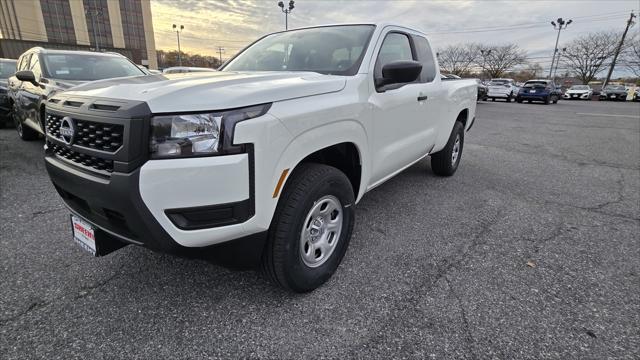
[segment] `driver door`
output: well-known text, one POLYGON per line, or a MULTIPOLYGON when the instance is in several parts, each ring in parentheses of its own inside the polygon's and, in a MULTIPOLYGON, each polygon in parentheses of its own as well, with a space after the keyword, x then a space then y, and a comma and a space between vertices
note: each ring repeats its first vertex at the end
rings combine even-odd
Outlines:
POLYGON ((388 63, 400 60, 418 60, 417 54, 410 35, 401 31, 392 30, 384 34, 382 43, 377 49, 372 74, 372 93, 368 101, 373 107, 373 131, 370 142, 370 148, 373 152, 372 161, 372 173, 371 184, 374 186, 423 156, 427 153, 427 133, 422 118, 424 114, 424 109, 422 105, 427 98, 419 79, 411 83, 395 84, 390 87, 382 88, 376 86, 376 79, 382 78, 382 67, 388 63))

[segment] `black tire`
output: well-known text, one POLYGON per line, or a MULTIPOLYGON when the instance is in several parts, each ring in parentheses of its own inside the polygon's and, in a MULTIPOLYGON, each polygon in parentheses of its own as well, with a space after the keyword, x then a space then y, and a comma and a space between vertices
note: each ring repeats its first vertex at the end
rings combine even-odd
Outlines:
POLYGON ((491 98, 492 101, 495 102, 495 98, 491 98))
POLYGON ((553 96, 553 104, 557 104, 559 100, 560 99, 556 96, 553 96))
POLYGON ((431 156, 431 166, 434 173, 440 176, 452 176, 457 170, 462 154, 464 142, 464 127, 462 123, 458 121, 455 123, 448 141, 444 148, 431 156), (458 154, 455 161, 453 161, 453 154, 456 143, 456 139, 459 139, 459 143, 458 154))
POLYGON ((26 141, 30 141, 35 140, 39 138, 39 133, 35 130, 31 128, 28 126, 24 125, 24 123, 18 119, 14 117, 14 123, 19 136, 22 140, 26 141))
POLYGON ((523 99, 519 98, 516 98, 516 102, 519 103, 523 103, 523 99))
POLYGON ((283 191, 270 226, 267 243, 262 256, 261 265, 261 272, 272 282, 288 290, 301 293, 311 291, 322 285, 333 275, 341 261, 348 247, 355 219, 353 207, 354 195, 351 183, 344 173, 334 167, 315 163, 305 163, 298 166, 289 179, 283 191), (328 195, 335 197, 340 201, 343 220, 342 227, 335 247, 326 260, 316 267, 309 266, 303 261, 301 251, 301 234, 308 214, 317 201, 328 195))
POLYGON ((548 95, 544 100, 544 104, 547 105, 551 104, 550 103, 550 98, 548 95))

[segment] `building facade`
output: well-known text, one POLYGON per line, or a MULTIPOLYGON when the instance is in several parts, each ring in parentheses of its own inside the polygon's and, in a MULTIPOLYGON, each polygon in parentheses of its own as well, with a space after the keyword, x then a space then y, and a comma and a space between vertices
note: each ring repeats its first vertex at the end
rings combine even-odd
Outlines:
POLYGON ((111 51, 120 53, 128 57, 137 64, 145 65, 152 69, 157 69, 157 62, 150 4, 150 0, 0 0, 0 58, 16 58, 29 48, 37 46, 62 49, 79 50, 111 51))

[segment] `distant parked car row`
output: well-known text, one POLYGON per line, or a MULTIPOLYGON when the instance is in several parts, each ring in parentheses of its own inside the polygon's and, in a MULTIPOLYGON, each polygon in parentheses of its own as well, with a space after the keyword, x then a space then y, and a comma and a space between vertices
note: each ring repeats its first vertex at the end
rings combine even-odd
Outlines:
MULTIPOLYGON (((563 93, 560 87, 554 81, 545 79, 538 79, 530 80, 518 87, 513 79, 499 78, 490 80, 486 86, 482 82, 478 81, 478 100, 489 100, 503 99, 507 102, 514 100, 519 103, 525 102, 542 102, 546 104, 556 104, 560 99, 571 100, 592 100, 594 95, 600 100, 608 100, 625 101, 628 96, 628 90, 622 85, 608 85, 599 93, 595 93, 593 89, 588 85, 573 85, 563 93)), ((636 88, 632 100, 635 101, 640 101, 640 88, 636 88)))

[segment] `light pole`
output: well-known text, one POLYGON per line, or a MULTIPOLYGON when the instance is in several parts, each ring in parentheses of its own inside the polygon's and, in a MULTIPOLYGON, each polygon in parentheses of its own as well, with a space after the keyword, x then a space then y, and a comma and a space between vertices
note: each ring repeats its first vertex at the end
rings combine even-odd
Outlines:
POLYGON ((561 18, 556 19, 557 23, 553 21, 551 21, 552 26, 558 31, 556 42, 555 44, 553 56, 549 73, 549 77, 551 80, 552 73, 554 66, 554 64, 558 50, 558 46, 559 38, 561 30, 566 29, 572 22, 571 18, 567 21, 565 21, 561 18))
POLYGON ((482 70, 484 73, 486 62, 486 57, 490 55, 492 50, 490 49, 484 50, 486 49, 482 49, 480 50, 483 60, 482 66, 482 70))
POLYGON ((182 66, 181 58, 180 41, 180 33, 184 28, 183 24, 178 27, 176 24, 173 24, 172 28, 176 31, 177 36, 178 52, 178 56, 179 66, 182 66))
MULTIPOLYGON (((555 68, 553 74, 553 78, 555 81, 557 74, 559 63, 561 57, 559 53, 556 60, 555 68)), ((568 49, 565 47, 561 49, 563 53, 568 49)))
POLYGON ((288 30, 288 15, 294 8, 294 1, 292 0, 290 0, 288 4, 288 8, 286 9, 285 9, 283 1, 279 1, 278 4, 278 5, 281 9, 282 12, 285 13, 285 30, 288 30))
POLYGON ((219 66, 223 65, 222 64, 222 53, 225 49, 222 47, 218 47, 219 55, 219 66))
POLYGON ((99 9, 95 8, 96 9, 87 9, 85 13, 87 14, 85 15, 91 17, 92 30, 95 44, 95 48, 97 52, 100 52, 100 47, 98 34, 99 30, 97 26, 99 25, 99 22, 95 21, 102 15, 102 13, 99 9))

